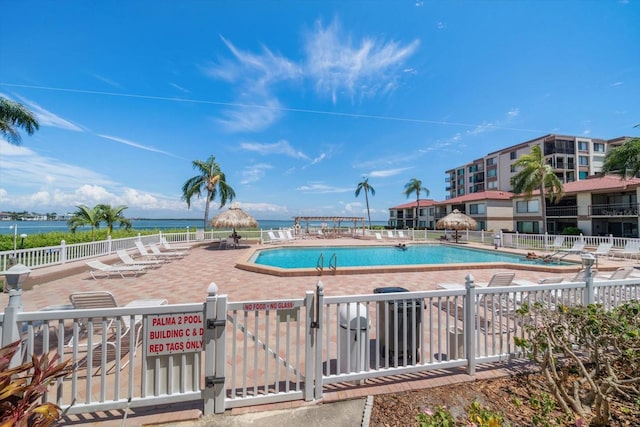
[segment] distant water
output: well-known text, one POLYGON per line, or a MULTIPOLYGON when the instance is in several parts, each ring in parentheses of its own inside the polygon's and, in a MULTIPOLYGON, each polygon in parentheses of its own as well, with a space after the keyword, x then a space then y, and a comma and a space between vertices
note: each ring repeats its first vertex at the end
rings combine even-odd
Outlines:
MULTIPOLYGON (((67 232, 69 229, 66 221, 0 221, 0 234, 14 234, 14 228, 17 224, 17 234, 35 234, 53 232, 67 232)), ((186 229, 187 226, 192 229, 202 229, 203 219, 135 219, 131 221, 132 227, 138 230, 147 230, 186 229)), ((259 228, 264 229, 268 229, 286 227, 291 227, 294 225, 293 218, 289 220, 258 220, 259 228)), ((386 221, 372 221, 372 225, 387 225, 386 221)), ((315 227, 321 226, 320 222, 317 223, 313 222, 308 225, 315 227)), ((80 227, 78 231, 89 231, 90 227, 80 227)), ((342 226, 351 226, 353 223, 343 223, 342 226)), ((332 224, 326 224, 330 227, 332 224)))

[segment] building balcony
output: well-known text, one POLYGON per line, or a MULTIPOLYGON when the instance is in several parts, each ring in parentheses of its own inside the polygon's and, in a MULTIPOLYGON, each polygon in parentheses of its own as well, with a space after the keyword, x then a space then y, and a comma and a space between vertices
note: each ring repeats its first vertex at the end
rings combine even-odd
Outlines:
POLYGON ((638 204, 598 204, 589 206, 589 211, 591 216, 603 216, 607 217, 612 216, 638 216, 638 204))
MULTIPOLYGON (((632 216, 637 217, 639 210, 637 204, 598 204, 588 206, 587 211, 589 216, 594 217, 628 216, 632 216)), ((570 217, 575 218, 579 216, 578 206, 574 205, 572 206, 547 206, 546 211, 546 217, 570 217)), ((584 207, 580 210, 584 216, 585 212, 584 207)))

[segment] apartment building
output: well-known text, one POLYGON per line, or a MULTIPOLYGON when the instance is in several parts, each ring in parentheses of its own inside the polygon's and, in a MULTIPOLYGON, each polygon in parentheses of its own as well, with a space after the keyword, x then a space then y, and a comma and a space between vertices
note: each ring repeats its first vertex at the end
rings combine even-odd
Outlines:
POLYGON ((443 201, 434 204, 434 214, 436 222, 456 209, 475 219, 477 223, 477 230, 496 231, 503 229, 511 229, 513 222, 513 204, 512 199, 514 194, 509 192, 490 190, 468 194, 443 201))
POLYGON ((491 190, 512 191, 510 180, 517 171, 513 163, 523 154, 528 154, 534 145, 540 146, 548 163, 563 183, 585 179, 589 176, 601 171, 605 155, 609 146, 616 146, 625 142, 629 138, 623 137, 610 140, 572 136, 550 134, 517 144, 488 154, 484 157, 446 171, 446 184, 447 198, 454 198, 468 194, 491 190))
POLYGON ((433 207, 436 202, 430 199, 419 200, 419 207, 416 201, 411 202, 389 208, 389 215, 388 226, 392 228, 435 228, 434 215, 434 209, 433 207))
MULTIPOLYGON (((563 186, 564 196, 561 200, 553 204, 547 203, 546 210, 547 230, 548 234, 558 234, 568 227, 578 227, 584 235, 612 235, 618 237, 639 237, 639 212, 640 178, 623 179, 616 175, 606 175, 604 176, 591 176, 584 180, 580 180, 568 183, 563 186)), ((539 233, 542 228, 541 201, 539 192, 534 192, 531 199, 527 200, 523 195, 513 196, 513 222, 515 230, 525 233, 539 233)))

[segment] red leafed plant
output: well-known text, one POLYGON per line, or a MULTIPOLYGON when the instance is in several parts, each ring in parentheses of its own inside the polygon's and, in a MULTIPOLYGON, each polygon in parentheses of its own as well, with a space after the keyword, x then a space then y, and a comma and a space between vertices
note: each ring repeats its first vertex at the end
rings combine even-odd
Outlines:
POLYGON ((54 403, 42 402, 42 397, 47 390, 47 387, 57 379, 65 376, 71 373, 72 367, 69 360, 58 362, 60 358, 57 354, 50 358, 48 354, 39 355, 33 355, 31 360, 13 368, 9 368, 11 360, 19 348, 19 342, 15 342, 0 349, 0 427, 45 426, 51 426, 59 420, 62 414, 61 408, 54 403))

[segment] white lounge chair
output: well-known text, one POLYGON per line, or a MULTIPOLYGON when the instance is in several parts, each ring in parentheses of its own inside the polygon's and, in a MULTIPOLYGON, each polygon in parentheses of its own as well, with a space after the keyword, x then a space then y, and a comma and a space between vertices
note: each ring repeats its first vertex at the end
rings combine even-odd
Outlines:
POLYGON ((564 243, 565 237, 563 236, 556 236, 553 243, 550 245, 549 249, 552 251, 558 251, 562 250, 564 243))
POLYGON ((162 252, 156 244, 152 243, 148 245, 151 252, 154 256, 163 257, 177 258, 181 258, 187 255, 187 253, 185 252, 180 252, 176 251, 172 252, 162 252))
POLYGON ((277 237, 274 231, 267 231, 268 237, 269 235, 269 239, 268 243, 272 243, 281 242, 284 240, 278 235, 277 237))
POLYGON ((380 232, 375 232, 375 236, 376 240, 382 240, 382 236, 380 232))
POLYGON ((586 244, 585 242, 577 241, 575 241, 571 248, 567 249, 562 249, 558 251, 558 254, 565 254, 559 258, 563 258, 569 255, 576 254, 582 254, 584 251, 586 244))
POLYGON ((122 249, 117 251, 117 254, 121 260, 125 265, 134 266, 144 266, 152 268, 160 266, 165 263, 161 260, 149 260, 133 259, 126 250, 122 249))
POLYGON ((404 234, 403 230, 398 230, 398 237, 402 239, 406 239, 407 238, 404 234))
POLYGON ((603 275, 594 277, 597 280, 621 280, 626 279, 635 271, 634 267, 630 266, 623 267, 619 267, 613 272, 609 275, 603 275))
POLYGON ((596 259, 596 265, 598 262, 598 258, 601 256, 609 257, 613 255, 611 253, 613 245, 612 243, 600 243, 594 252, 592 252, 592 253, 596 259))
POLYGON ((120 275, 123 279, 127 275, 137 276, 138 274, 142 274, 146 272, 145 267, 140 265, 122 266, 108 265, 96 260, 86 262, 87 265, 93 269, 89 271, 91 275, 95 280, 100 276, 109 278, 113 275, 120 275))
POLYGON ((295 240, 295 238, 293 234, 291 229, 286 229, 285 231, 284 229, 284 234, 287 240, 291 241, 295 240))
POLYGON ((620 253, 623 258, 628 259, 635 257, 637 261, 640 254, 640 247, 638 242, 634 241, 628 241, 625 246, 622 252, 620 253))
POLYGON ((165 237, 161 237, 160 242, 163 248, 168 251, 179 251, 190 250, 193 248, 190 246, 177 246, 168 242, 165 237))
POLYGON ((387 236, 388 238, 393 239, 394 237, 393 231, 391 230, 386 230, 387 236))
MULTIPOLYGON (((120 359, 131 347, 134 357, 141 340, 142 321, 143 315, 128 316, 116 318, 106 318, 102 316, 94 318, 80 319, 80 329, 79 334, 92 335, 92 345, 94 350, 102 346, 104 334, 108 355, 110 351, 114 356, 118 347, 117 338, 118 327, 120 331, 120 346, 121 354, 116 358, 120 359), (135 340, 131 343, 131 336, 135 335, 135 340)), ((74 309, 99 309, 120 307, 112 293, 107 291, 92 291, 88 292, 76 292, 68 296, 74 309)), ((167 299, 154 299, 133 301, 126 306, 136 306, 163 305, 167 304, 167 299)), ((66 346, 74 347, 74 336, 66 346)), ((81 343, 78 336, 78 346, 87 346, 86 341, 81 343)), ((129 361, 127 361, 119 367, 122 369, 128 365, 129 361)))
POLYGON ((163 253, 157 254, 149 252, 145 247, 140 241, 135 241, 135 245, 138 250, 140 255, 146 259, 161 260, 167 261, 176 258, 168 253, 163 253))

